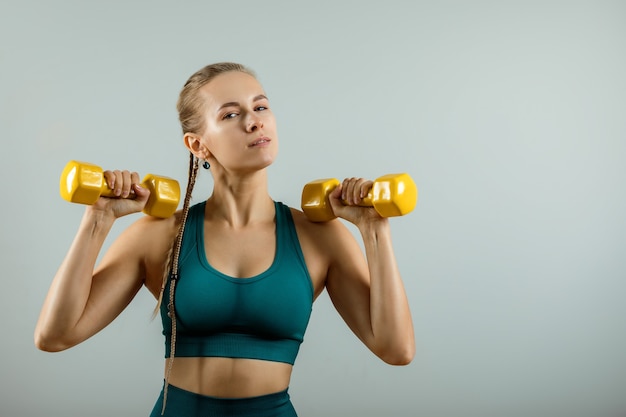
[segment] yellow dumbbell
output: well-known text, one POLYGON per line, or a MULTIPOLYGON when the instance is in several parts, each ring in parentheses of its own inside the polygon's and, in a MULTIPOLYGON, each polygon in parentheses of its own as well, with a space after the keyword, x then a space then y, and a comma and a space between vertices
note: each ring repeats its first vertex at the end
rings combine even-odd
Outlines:
MULTIPOLYGON (((95 203, 100 196, 115 197, 112 190, 108 187, 104 177, 102 168, 93 164, 71 160, 64 168, 60 178, 60 193, 62 198, 69 202, 91 205, 95 203)), ((151 216, 165 218, 173 215, 177 208, 180 200, 180 188, 177 180, 151 174, 147 174, 142 181, 141 186, 150 190, 150 196, 143 212, 151 216)))
MULTIPOLYGON (((373 207, 383 217, 392 217, 405 215, 415 208, 418 193, 416 185, 410 176, 404 172, 400 174, 389 174, 376 179, 366 198, 358 206, 373 207)), ((329 221, 335 218, 329 200, 329 194, 341 183, 336 179, 321 179, 307 183, 303 189, 301 207, 306 216, 312 221, 317 222, 329 221)))

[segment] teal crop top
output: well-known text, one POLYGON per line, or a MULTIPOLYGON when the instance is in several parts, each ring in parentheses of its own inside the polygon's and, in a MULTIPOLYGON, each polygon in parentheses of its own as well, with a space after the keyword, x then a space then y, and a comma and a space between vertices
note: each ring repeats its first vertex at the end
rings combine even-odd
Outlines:
MULTIPOLYGON (((205 201, 190 208, 179 259, 179 276, 175 289, 174 301, 177 324, 175 357, 219 357, 259 359, 294 364, 311 315, 313 300, 313 287, 297 236, 289 207, 279 202, 275 202, 276 242, 275 256, 271 266, 261 274, 248 278, 233 278, 214 269, 207 261, 204 240, 204 223, 205 201)), ((168 281, 160 311, 165 339, 165 357, 170 357, 171 320, 167 314, 167 299, 171 282, 168 281)))

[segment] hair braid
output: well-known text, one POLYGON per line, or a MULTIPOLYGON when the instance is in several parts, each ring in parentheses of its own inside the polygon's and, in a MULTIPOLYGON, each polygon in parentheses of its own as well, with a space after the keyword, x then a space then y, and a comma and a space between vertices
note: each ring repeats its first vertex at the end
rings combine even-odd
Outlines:
POLYGON ((192 194, 196 179, 199 166, 199 160, 190 152, 188 182, 182 213, 181 223, 172 248, 170 260, 167 264, 171 265, 166 270, 156 311, 161 308, 160 307, 168 278, 170 279, 169 297, 167 307, 169 316, 171 320, 171 330, 170 353, 168 360, 164 386, 162 416, 165 411, 169 381, 175 355, 176 341, 176 326, 177 322, 174 302, 175 288, 179 275, 179 259, 184 231, 189 211, 192 194))

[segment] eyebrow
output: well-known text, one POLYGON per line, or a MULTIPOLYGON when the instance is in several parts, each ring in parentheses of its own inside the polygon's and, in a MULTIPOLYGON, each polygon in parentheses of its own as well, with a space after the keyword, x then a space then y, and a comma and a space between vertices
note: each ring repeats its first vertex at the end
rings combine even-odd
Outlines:
MULTIPOLYGON (((218 111, 224 108, 229 107, 240 107, 240 103, 236 102, 232 101, 234 102, 227 102, 221 105, 218 109, 218 111)), ((262 94, 255 96, 252 101, 255 102, 263 99, 267 100, 266 96, 262 94)))

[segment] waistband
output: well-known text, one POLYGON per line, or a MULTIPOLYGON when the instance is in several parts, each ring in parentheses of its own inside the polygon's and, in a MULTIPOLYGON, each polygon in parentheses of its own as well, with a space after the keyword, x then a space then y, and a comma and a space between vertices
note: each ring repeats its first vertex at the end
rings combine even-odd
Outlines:
MULTIPOLYGON (((168 386, 167 405, 163 416, 190 417, 200 416, 205 417, 221 417, 225 416, 240 417, 257 417, 296 416, 287 390, 260 396, 240 398, 223 398, 203 395, 185 390, 170 384, 168 386)), ((163 389, 150 416, 155 417, 161 416, 163 397, 163 389)))

